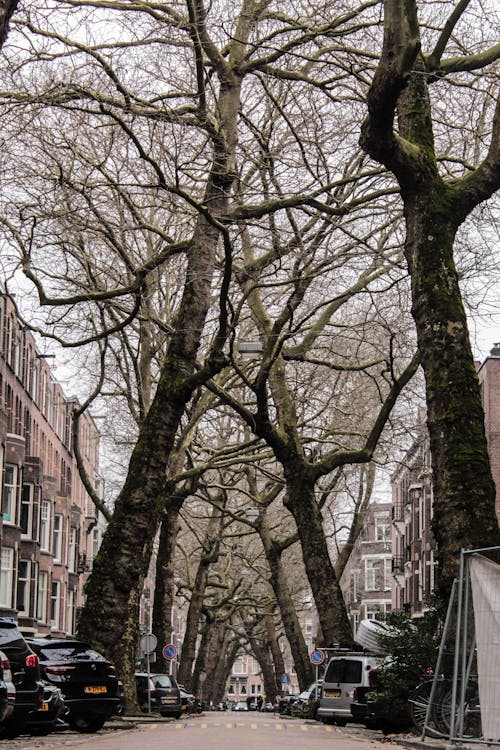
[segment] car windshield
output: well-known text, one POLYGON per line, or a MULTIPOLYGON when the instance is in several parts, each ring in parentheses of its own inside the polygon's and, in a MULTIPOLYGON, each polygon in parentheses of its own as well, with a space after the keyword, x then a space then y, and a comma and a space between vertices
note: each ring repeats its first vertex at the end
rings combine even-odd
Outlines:
POLYGON ((45 661, 67 662, 77 660, 106 661, 102 655, 91 649, 85 644, 64 644, 66 645, 53 646, 45 645, 37 648, 40 658, 45 661))

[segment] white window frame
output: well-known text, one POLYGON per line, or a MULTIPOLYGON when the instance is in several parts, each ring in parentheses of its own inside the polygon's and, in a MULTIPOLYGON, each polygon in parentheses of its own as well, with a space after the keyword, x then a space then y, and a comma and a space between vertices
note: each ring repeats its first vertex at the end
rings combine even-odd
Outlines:
POLYGON ((21 502, 20 525, 22 525, 23 511, 26 507, 27 511, 27 526, 26 530, 21 528, 21 535, 25 538, 32 538, 33 530, 33 518, 34 496, 34 485, 29 483, 24 483, 22 487, 21 502))
POLYGON ((390 541, 391 537, 391 522, 389 517, 387 513, 376 513, 374 516, 374 521, 375 541, 381 542, 385 542, 390 541))
POLYGON ((53 532, 52 536, 53 540, 53 552, 54 562, 59 563, 63 563, 63 542, 64 520, 64 516, 61 514, 55 514, 54 517, 53 532))
POLYGON ((78 540, 78 532, 76 527, 71 526, 70 531, 68 537, 68 554, 67 558, 68 562, 68 567, 69 571, 75 573, 77 572, 78 558, 78 552, 77 548, 78 540))
POLYGON ((31 573, 31 561, 22 559, 18 563, 17 588, 17 604, 18 614, 26 616, 30 616, 31 573), (21 590, 20 585, 23 585, 22 598, 20 595, 21 590))
POLYGON ((2 504, 3 522, 9 524, 15 524, 16 520, 18 485, 18 477, 19 473, 17 465, 5 463, 4 478, 2 497, 2 504))
POLYGON ((39 537, 40 547, 42 551, 50 551, 50 531, 52 510, 50 501, 42 499, 40 513, 39 537))
POLYGON ((379 558, 365 558, 365 591, 377 591, 377 563, 379 562, 379 558))
POLYGON ((37 604, 36 615, 38 622, 47 623, 48 588, 49 576, 47 571, 39 571, 38 577, 37 596, 37 604))
POLYGON ((0 563, 0 606, 11 609, 13 606, 14 580, 15 566, 15 552, 14 548, 4 546, 1 550, 0 563))
POLYGON ((66 617, 67 628, 66 630, 68 634, 73 635, 75 632, 76 616, 76 592, 72 589, 68 589, 67 604, 67 619, 66 617))
POLYGON ((384 590, 387 591, 392 589, 392 580, 393 582, 392 573, 392 558, 384 558, 384 590))
POLYGON ((61 611, 61 595, 62 593, 61 582, 57 580, 51 580, 50 597, 50 601, 49 624, 59 630, 60 625, 61 611))

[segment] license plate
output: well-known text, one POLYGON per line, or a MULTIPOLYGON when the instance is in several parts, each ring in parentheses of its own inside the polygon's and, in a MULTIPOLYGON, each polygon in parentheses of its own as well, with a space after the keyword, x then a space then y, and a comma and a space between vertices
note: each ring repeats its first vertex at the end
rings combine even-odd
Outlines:
POLYGON ((46 702, 45 702, 36 710, 41 711, 48 711, 49 709, 49 704, 46 702))
POLYGON ((85 687, 84 688, 84 692, 88 694, 100 694, 108 692, 106 686, 87 686, 85 687))
POLYGON ((169 704, 176 703, 176 699, 174 698, 163 697, 160 701, 164 704, 169 704))
POLYGON ((328 697, 332 697, 337 698, 341 696, 341 690, 337 689, 332 689, 334 690, 325 690, 325 696, 328 697))

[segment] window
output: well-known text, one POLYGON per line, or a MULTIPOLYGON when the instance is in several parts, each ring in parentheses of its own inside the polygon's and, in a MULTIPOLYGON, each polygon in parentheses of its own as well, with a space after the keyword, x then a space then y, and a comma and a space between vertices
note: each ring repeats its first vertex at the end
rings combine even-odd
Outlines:
POLYGON ((98 553, 100 545, 100 530, 96 526, 92 533, 92 559, 94 560, 98 553))
POLYGON ((31 566, 30 561, 20 559, 18 569, 17 596, 17 607, 19 614, 29 616, 30 612, 31 566))
POLYGON ((32 537, 33 525, 33 509, 34 487, 32 484, 23 484, 21 496, 21 508, 20 521, 21 533, 25 536, 32 537))
POLYGON ((391 535, 391 531, 390 522, 388 514, 384 513, 380 513, 374 515, 375 529, 375 541, 390 541, 391 535))
POLYGON ((228 691, 228 695, 234 695, 235 693, 235 688, 233 683, 230 683, 228 691))
POLYGON ((74 634, 76 629, 76 604, 75 591, 71 589, 68 590, 67 607, 67 632, 70 634, 74 634))
POLYGON ((49 551, 50 527, 51 505, 49 500, 43 500, 41 505, 40 526, 40 546, 42 550, 49 551))
POLYGON ((365 591, 372 591, 377 590, 377 568, 378 560, 374 558, 367 558, 365 561, 365 591))
POLYGON ((2 510, 4 522, 16 523, 16 502, 17 494, 18 466, 6 464, 4 478, 4 485, 2 499, 2 510))
POLYGON ((51 585, 50 610, 50 624, 55 627, 59 629, 60 621, 60 615, 61 609, 60 605, 61 585, 59 581, 53 581, 51 585))
POLYGON ((40 571, 38 579, 37 602, 37 609, 36 616, 39 621, 45 623, 47 622, 47 606, 48 584, 48 573, 45 571, 40 571))
POLYGON ((1 551, 0 564, 0 606, 8 608, 12 608, 13 604, 14 563, 15 555, 13 548, 3 547, 1 551))
POLYGON ((391 590, 392 586, 392 558, 384 558, 384 590, 391 590))
POLYGON ((62 547, 63 525, 63 516, 58 514, 54 515, 53 538, 53 554, 55 562, 62 562, 62 547))
POLYGON ((68 547, 68 567, 70 572, 76 572, 77 568, 77 530, 74 526, 70 528, 68 547))
POLYGON ((247 672, 247 662, 246 658, 239 657, 234 663, 233 668, 233 673, 236 674, 246 674, 247 672))

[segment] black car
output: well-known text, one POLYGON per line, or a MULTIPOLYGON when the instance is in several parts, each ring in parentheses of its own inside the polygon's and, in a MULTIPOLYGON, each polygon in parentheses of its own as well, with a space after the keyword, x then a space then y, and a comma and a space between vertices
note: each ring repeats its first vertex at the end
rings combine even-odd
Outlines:
POLYGON ((108 718, 119 712, 120 700, 119 685, 114 666, 87 643, 72 639, 62 639, 43 638, 29 640, 30 645, 39 657, 42 676, 45 681, 61 690, 67 710, 64 720, 74 729, 83 733, 91 733, 100 730, 108 718))
POLYGON ((13 681, 16 689, 16 697, 12 715, 4 720, 0 728, 0 737, 13 738, 24 731, 28 715, 33 711, 39 708, 43 700, 43 685, 40 679, 40 668, 38 656, 27 643, 14 622, 6 618, 0 618, 0 649, 4 652, 10 663, 13 681))
POLYGON ((136 673, 135 678, 139 706, 144 712, 151 708, 151 711, 157 712, 166 717, 180 718, 183 714, 187 713, 187 703, 183 703, 180 690, 175 679, 172 676, 164 674, 156 674, 136 673))
POLYGON ((408 707, 404 705, 397 707, 380 699, 380 693, 383 689, 384 676, 391 667, 386 664, 371 669, 368 673, 369 686, 359 686, 354 689, 352 701, 350 707, 355 722, 364 724, 368 728, 379 729, 386 733, 403 730, 411 726, 411 721, 408 707))
POLYGON ((42 703, 38 709, 29 714, 26 723, 26 731, 33 736, 43 736, 47 735, 56 729, 56 727, 63 724, 62 718, 67 712, 63 696, 59 688, 57 688, 47 683, 44 683, 44 691, 42 703))
POLYGON ((299 694, 289 694, 279 698, 277 706, 279 713, 283 715, 291 715, 291 709, 294 702, 299 698, 299 694))

